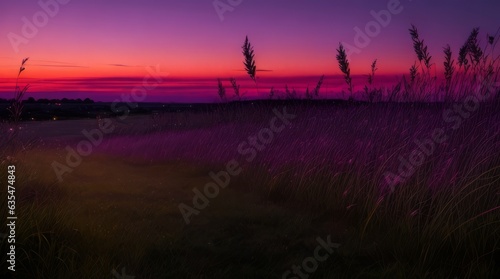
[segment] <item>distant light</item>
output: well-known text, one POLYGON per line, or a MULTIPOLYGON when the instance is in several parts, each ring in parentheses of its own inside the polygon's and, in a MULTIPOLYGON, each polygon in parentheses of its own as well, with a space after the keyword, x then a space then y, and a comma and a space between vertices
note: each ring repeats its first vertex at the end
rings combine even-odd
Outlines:
POLYGON ((54 121, 58 120, 56 119, 58 118, 54 116, 52 119, 54 121))

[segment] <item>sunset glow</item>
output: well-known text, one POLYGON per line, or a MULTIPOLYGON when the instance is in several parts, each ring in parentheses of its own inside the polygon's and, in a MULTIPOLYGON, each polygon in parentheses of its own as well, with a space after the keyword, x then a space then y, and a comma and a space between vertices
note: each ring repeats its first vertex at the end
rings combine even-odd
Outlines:
POLYGON ((212 1, 93 1, 43 0, 38 5, 35 1, 21 0, 2 4, 0 24, 0 66, 0 97, 9 98, 20 61, 25 57, 31 57, 22 81, 33 85, 28 96, 83 95, 97 99, 121 93, 136 81, 147 75, 147 68, 159 65, 165 78, 164 84, 150 95, 153 101, 198 101, 196 95, 204 101, 216 91, 216 79, 235 77, 242 83, 250 82, 242 68, 241 46, 247 34, 255 49, 258 70, 258 78, 275 87, 284 88, 286 82, 300 88, 311 86, 322 75, 326 75, 331 94, 342 90, 335 78, 340 74, 335 59, 335 50, 340 42, 358 48, 349 57, 353 75, 365 76, 373 59, 379 59, 377 74, 388 80, 397 75, 402 76, 416 60, 408 33, 411 24, 417 25, 434 58, 436 73, 442 73, 442 48, 449 43, 455 55, 473 27, 480 27, 482 32, 493 34, 498 30, 498 18, 496 14, 500 7, 499 1, 485 1, 485 5, 475 5, 468 1, 443 1, 437 4, 430 1, 351 1, 344 3, 321 1, 245 1, 225 12, 217 11, 212 1), (358 30, 378 33, 364 41, 366 46, 359 47, 355 40, 361 41, 358 30), (105 77, 121 79, 118 83, 93 82, 105 77), (391 7, 399 12, 384 18, 384 13, 391 7), (294 77, 311 77, 307 82, 298 84, 294 77), (378 21, 379 30, 370 30, 370 22, 378 21), (78 83, 57 81, 65 79, 77 79, 78 83))

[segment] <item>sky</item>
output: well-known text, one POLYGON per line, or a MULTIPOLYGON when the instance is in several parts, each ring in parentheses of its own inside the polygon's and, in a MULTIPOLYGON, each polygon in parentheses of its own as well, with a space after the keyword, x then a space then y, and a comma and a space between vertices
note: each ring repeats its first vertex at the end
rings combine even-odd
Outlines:
POLYGON ((341 41, 347 48, 356 85, 361 86, 373 60, 378 60, 378 83, 388 83, 402 76, 416 60, 408 30, 414 23, 428 46, 438 73, 442 70, 442 48, 449 43, 455 53, 465 41, 473 27, 480 27, 482 43, 486 42, 486 34, 497 34, 500 26, 500 0, 473 1, 469 0, 382 0, 378 1, 346 0, 330 1, 316 0, 93 0, 0 0, 0 98, 10 98, 21 59, 30 57, 20 81, 31 86, 27 96, 57 98, 92 98, 99 101, 110 101, 142 84, 153 68, 162 76, 161 83, 153 89, 148 89, 146 101, 184 102, 213 101, 217 100, 217 78, 221 78, 227 87, 229 77, 235 77, 249 98, 258 94, 250 79, 243 70, 241 47, 247 35, 254 48, 260 86, 260 95, 272 87, 283 89, 286 85, 299 91, 308 86, 313 87, 321 75, 326 75, 324 86, 325 94, 346 90, 335 59, 336 49, 341 41))

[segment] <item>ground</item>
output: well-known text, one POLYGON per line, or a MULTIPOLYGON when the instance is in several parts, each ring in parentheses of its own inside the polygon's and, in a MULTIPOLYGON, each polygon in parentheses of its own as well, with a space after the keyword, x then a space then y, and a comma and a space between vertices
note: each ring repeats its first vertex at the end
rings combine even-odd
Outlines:
POLYGON ((327 104, 278 104, 224 108, 210 112, 172 112, 155 116, 132 116, 116 126, 71 173, 65 173, 61 182, 51 166, 54 161, 64 163, 68 153, 66 146, 74 148, 85 138, 81 132, 100 128, 97 120, 70 120, 24 124, 19 142, 32 142, 3 162, 1 168, 15 163, 17 179, 17 273, 20 278, 115 278, 124 274, 138 278, 302 278, 292 267, 301 266, 315 253, 319 238, 338 244, 328 258, 312 268, 299 268, 311 278, 491 278, 499 274, 499 223, 500 136, 498 106, 485 105, 455 130, 442 120, 443 107, 421 105, 327 104), (397 172, 399 155, 406 157, 414 148, 412 139, 427 139, 434 128, 444 128, 449 139, 435 150, 405 183, 396 184, 392 191, 385 184, 384 171, 397 172), (214 180, 209 173, 223 171, 230 160, 237 160, 242 170, 197 214, 190 216, 188 225, 179 209, 180 203, 193 207, 194 188, 203 191, 204 185, 214 180), (268 127, 276 113, 286 111, 296 117, 259 150, 255 148, 255 158, 251 160, 237 147, 268 127))

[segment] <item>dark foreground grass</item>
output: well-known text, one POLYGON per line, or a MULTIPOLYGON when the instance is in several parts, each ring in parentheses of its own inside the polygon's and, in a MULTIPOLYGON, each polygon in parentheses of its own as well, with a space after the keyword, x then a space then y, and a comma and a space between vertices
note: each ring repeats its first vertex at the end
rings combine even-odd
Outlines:
MULTIPOLYGON (((227 189, 199 219, 186 227, 177 207, 178 202, 189 202, 191 188, 207 182, 209 178, 201 170, 170 164, 147 166, 128 165, 113 158, 101 158, 89 160, 82 168, 82 177, 67 180, 71 188, 50 190, 40 182, 36 190, 20 190, 19 195, 21 200, 18 212, 22 224, 18 229, 18 259, 17 273, 20 278, 109 278, 113 268, 120 271, 123 266, 138 278, 229 278, 239 275, 243 278, 270 278, 283 271, 315 248, 314 239, 324 232, 315 228, 314 223, 308 216, 279 207, 250 194, 227 189), (44 192, 44 200, 39 200, 35 192, 44 192), (121 177, 114 181, 108 177, 121 177)), ((50 153, 31 153, 29 158, 38 164, 50 162, 50 153)), ((19 174, 37 165, 22 164, 18 169, 19 174)))
MULTIPOLYGON (((311 255, 317 245, 315 238, 329 236, 342 246, 308 278, 496 278, 500 273, 500 214, 500 163, 499 104, 483 104, 454 131, 441 117, 447 105, 411 104, 348 104, 342 105, 286 104, 288 111, 298 117, 249 163, 242 165, 244 171, 186 226, 178 208, 179 203, 191 204, 194 187, 201 188, 210 181, 209 172, 222 170, 225 163, 233 157, 244 163, 237 150, 238 144, 266 126, 273 115, 272 108, 282 109, 280 103, 198 114, 166 115, 154 122, 140 121, 121 128, 111 135, 59 184, 50 166, 53 160, 64 161, 65 147, 40 145, 15 156, 18 179, 17 278, 113 278, 112 269, 142 278, 281 278, 284 272, 311 255), (407 156, 414 147, 413 139, 426 139, 434 128, 446 129, 449 139, 435 150, 406 182, 396 185, 394 191, 389 191, 383 177, 385 171, 397 171, 399 155, 407 156)), ((6 201, 2 198, 1 211, 6 209, 6 201)), ((5 182, 5 172, 0 172, 0 179, 5 182)), ((1 250, 6 252, 7 244, 3 241, 1 250)))

